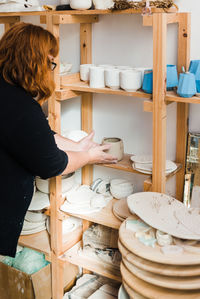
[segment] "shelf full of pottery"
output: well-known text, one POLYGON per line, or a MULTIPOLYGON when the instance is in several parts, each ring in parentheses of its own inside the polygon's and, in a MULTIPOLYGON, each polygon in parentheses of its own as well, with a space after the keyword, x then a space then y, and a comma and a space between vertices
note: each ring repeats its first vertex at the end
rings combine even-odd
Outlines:
MULTIPOLYGON (((104 65, 82 64, 80 67, 80 75, 73 76, 73 80, 70 80, 71 83, 67 84, 67 76, 63 83, 61 79, 61 85, 63 89, 67 88, 73 91, 98 93, 115 94, 150 99, 152 98, 153 86, 153 69, 145 67, 121 66, 105 64, 104 65)), ((177 69, 175 65, 168 64, 166 67, 167 75, 166 87, 167 91, 166 96, 166 100, 171 102, 171 101, 191 103, 200 103, 199 93, 200 93, 199 81, 200 73, 200 60, 191 60, 189 70, 187 73, 184 68, 178 79, 177 69)), ((58 96, 62 99, 62 93, 58 96)))
POLYGON ((200 210, 196 208, 190 209, 176 199, 164 194, 153 192, 140 192, 128 196, 127 201, 128 209, 132 215, 125 220, 120 227, 118 244, 122 257, 121 267, 120 268, 124 287, 132 299, 133 293, 136 292, 146 298, 162 298, 166 299, 181 298, 199 298, 200 288, 200 235, 199 231, 200 219, 200 210))

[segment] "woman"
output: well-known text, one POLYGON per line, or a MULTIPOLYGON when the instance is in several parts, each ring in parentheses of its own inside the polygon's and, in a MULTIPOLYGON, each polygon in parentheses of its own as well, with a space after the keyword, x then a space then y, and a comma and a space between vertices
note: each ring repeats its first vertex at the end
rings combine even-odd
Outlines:
POLYGON ((34 177, 37 175, 45 179, 62 174, 66 174, 72 172, 86 164, 115 162, 117 159, 103 152, 110 147, 95 144, 92 140, 94 133, 91 134, 77 143, 53 133, 50 128, 39 103, 44 102, 53 92, 55 87, 51 77, 51 73, 55 66, 53 59, 58 55, 58 45, 55 37, 49 32, 41 27, 30 24, 18 23, 9 29, 3 36, 0 41, 0 93, 1 97, 0 122, 1 133, 0 146, 0 165, 1 169, 0 180, 0 187, 1 191, 0 200, 0 255, 8 255, 14 257, 19 236, 22 229, 24 218, 33 194, 33 185, 34 177))

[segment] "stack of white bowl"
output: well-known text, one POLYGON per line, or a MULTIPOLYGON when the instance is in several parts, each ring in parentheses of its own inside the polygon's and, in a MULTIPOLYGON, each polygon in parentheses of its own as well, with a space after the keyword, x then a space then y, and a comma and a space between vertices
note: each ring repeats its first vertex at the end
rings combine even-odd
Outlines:
POLYGON ((149 68, 134 68, 130 66, 117 66, 106 64, 99 65, 89 64, 81 64, 80 67, 80 79, 83 81, 89 82, 90 88, 103 88, 108 87, 114 90, 118 90, 120 87, 128 92, 134 92, 141 88, 143 83, 144 71, 149 68))
POLYGON ((114 198, 115 197, 117 199, 121 199, 125 198, 131 194, 132 194, 134 190, 134 184, 124 179, 112 179, 110 182, 110 191, 114 198))

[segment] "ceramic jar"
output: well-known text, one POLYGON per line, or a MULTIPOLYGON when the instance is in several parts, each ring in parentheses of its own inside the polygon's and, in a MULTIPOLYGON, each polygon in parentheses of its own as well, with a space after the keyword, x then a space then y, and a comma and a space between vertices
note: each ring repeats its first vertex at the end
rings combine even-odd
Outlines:
POLYGON ((134 92, 139 89, 141 88, 142 84, 142 73, 141 71, 133 70, 125 70, 120 72, 120 87, 128 92, 134 92))
POLYGON ((103 88, 105 87, 104 76, 104 68, 95 66, 91 66, 93 67, 90 67, 90 88, 103 88))
POLYGON ((83 81, 89 81, 89 77, 90 69, 91 66, 94 66, 94 64, 81 64, 80 67, 80 79, 83 81))
POLYGON ((92 4, 92 0, 70 0, 70 7, 73 9, 81 10, 85 10, 91 8, 92 4))
POLYGON ((153 70, 152 69, 144 71, 144 75, 142 88, 144 92, 151 94, 153 89, 153 70))
POLYGON ((196 88, 195 75, 192 73, 187 72, 185 73, 181 73, 179 77, 179 81, 177 93, 182 97, 189 98, 187 97, 191 97, 195 95, 197 91, 196 88))
POLYGON ((172 90, 173 88, 178 86, 178 76, 177 69, 176 65, 167 65, 167 79, 166 84, 167 90, 172 90))
POLYGON ((117 157, 118 161, 122 160, 124 155, 124 149, 123 142, 120 138, 114 137, 110 137, 106 138, 103 138, 102 143, 103 144, 107 144, 111 145, 110 149, 106 151, 108 153, 116 157, 117 157))
POLYGON ((108 88, 109 87, 114 90, 119 89, 120 85, 119 77, 120 71, 120 70, 113 68, 109 68, 111 69, 106 69, 104 74, 105 76, 105 84, 108 88))
POLYGON ((104 9, 102 10, 108 9, 114 6, 114 1, 112 0, 93 0, 93 3, 95 7, 95 9, 104 9))
POLYGON ((196 83, 197 93, 200 93, 200 60, 192 60, 190 63, 189 72, 194 74, 195 76, 196 83))

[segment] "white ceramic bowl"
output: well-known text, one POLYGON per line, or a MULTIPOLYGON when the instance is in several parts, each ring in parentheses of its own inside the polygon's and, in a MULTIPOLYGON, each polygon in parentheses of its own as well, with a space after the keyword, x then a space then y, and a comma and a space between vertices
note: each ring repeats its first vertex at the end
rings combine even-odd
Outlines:
POLYGON ((66 137, 67 138, 76 142, 80 141, 80 140, 88 135, 85 131, 81 130, 69 130, 64 132, 63 132, 62 136, 66 137))
POLYGON ((133 183, 130 182, 126 180, 122 179, 112 179, 110 183, 110 191, 113 196, 114 197, 118 199, 126 198, 128 196, 133 193, 134 189, 133 183))
POLYGON ((93 3, 95 7, 95 9, 104 9, 102 10, 112 8, 114 5, 114 1, 112 0, 93 0, 93 3))
POLYGON ((109 68, 111 69, 107 68, 109 69, 105 69, 104 76, 105 74, 105 84, 106 86, 111 88, 111 89, 115 90, 119 89, 120 85, 119 76, 120 70, 115 68, 109 68))
MULTIPOLYGON (((62 177, 62 193, 64 193, 70 190, 74 184, 75 182, 74 177, 75 179, 75 174, 74 172, 62 177)), ((49 194, 49 179, 45 180, 39 177, 36 177, 36 186, 38 190, 44 193, 49 194)))
POLYGON ((82 10, 89 9, 92 5, 92 0, 70 0, 70 7, 73 9, 82 10))
POLYGON ((134 92, 142 87, 142 73, 141 71, 133 70, 128 70, 124 71, 121 71, 120 74, 120 87, 128 92, 134 92))

